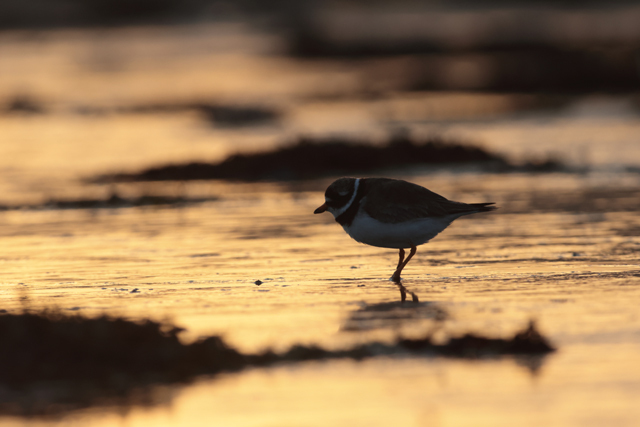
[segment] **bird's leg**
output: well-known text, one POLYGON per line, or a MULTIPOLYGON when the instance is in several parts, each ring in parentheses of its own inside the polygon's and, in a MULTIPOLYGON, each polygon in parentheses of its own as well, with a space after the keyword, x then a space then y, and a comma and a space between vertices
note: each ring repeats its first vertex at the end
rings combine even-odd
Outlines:
POLYGON ((401 266, 404 260, 405 254, 405 252, 403 248, 400 248, 399 251, 399 261, 397 266, 397 270, 401 266))
POLYGON ((401 272, 405 255, 405 252, 403 248, 399 248, 399 259, 398 264, 396 270, 391 278, 391 280, 395 282, 398 286, 400 291, 401 296, 401 300, 403 303, 406 299, 406 288, 401 284, 400 279, 400 272, 401 272))
POLYGON ((397 266, 396 271, 400 270, 401 271, 402 267, 401 269, 404 260, 405 254, 405 252, 403 248, 400 248, 399 251, 399 260, 397 266))
POLYGON ((399 256, 399 262, 397 267, 391 279, 393 282, 399 283, 401 279, 400 274, 404 268, 415 254, 417 250, 416 246, 412 245, 410 253, 408 257, 404 259, 405 254, 404 249, 400 249, 399 256))
POLYGON ((403 263, 402 266, 401 271, 408 263, 416 253, 417 251, 417 247, 413 245, 412 244, 410 253, 409 255, 403 263))
POLYGON ((391 278, 391 280, 397 283, 400 283, 400 273, 404 267, 403 263, 405 255, 405 252, 403 248, 399 248, 399 259, 397 267, 394 273, 391 278))
MULTIPOLYGON (((411 259, 417 252, 417 247, 412 244, 409 256, 404 260, 405 251, 401 248, 399 251, 399 262, 397 267, 391 279, 393 281, 399 286, 401 294, 401 300, 403 303, 406 299, 407 290, 401 283, 401 279, 400 275, 402 271, 411 259)), ((416 294, 409 291, 412 297, 412 301, 419 302, 419 300, 416 294)))

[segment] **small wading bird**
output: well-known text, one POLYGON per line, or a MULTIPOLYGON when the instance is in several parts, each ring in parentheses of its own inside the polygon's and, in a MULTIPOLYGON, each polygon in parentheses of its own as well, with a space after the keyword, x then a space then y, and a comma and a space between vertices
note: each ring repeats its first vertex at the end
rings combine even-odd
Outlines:
MULTIPOLYGON (((325 203, 315 210, 315 215, 329 210, 348 235, 358 242, 378 247, 399 249, 399 261, 396 269, 391 278, 400 288, 402 301, 406 300, 406 290, 401 283, 401 272, 415 254, 418 246, 424 244, 441 232, 456 219, 465 215, 494 210, 493 203, 476 203, 468 204, 449 200, 425 188, 407 181, 383 178, 340 178, 332 183, 325 192, 325 203), (405 260, 405 251, 409 247, 411 252, 405 260)), ((413 301, 418 301, 417 295, 410 291, 413 301)))

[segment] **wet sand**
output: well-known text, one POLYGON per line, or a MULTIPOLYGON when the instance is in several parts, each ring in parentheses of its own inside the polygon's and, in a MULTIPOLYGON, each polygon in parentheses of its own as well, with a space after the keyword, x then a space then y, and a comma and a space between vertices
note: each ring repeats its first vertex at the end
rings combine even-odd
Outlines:
MULTIPOLYGON (((535 369, 516 359, 469 362, 414 358, 313 362, 289 367, 257 369, 198 382, 169 399, 172 425, 197 425, 199 420, 221 424, 265 425, 269 421, 293 425, 348 424, 355 419, 367 425, 387 425, 405 417, 409 426, 437 420, 444 425, 501 425, 516 422, 526 425, 583 425, 584 420, 609 421, 615 412, 618 425, 632 425, 636 413, 635 396, 640 386, 637 302, 640 271, 636 233, 640 223, 636 212, 563 212, 543 210, 539 213, 498 211, 460 220, 420 250, 403 275, 405 286, 448 314, 444 320, 428 316, 387 317, 388 310, 370 310, 371 315, 354 325, 353 319, 366 308, 399 300, 399 292, 388 278, 394 269, 395 251, 367 247, 350 240, 331 218, 311 215, 322 192, 252 191, 248 185, 245 192, 213 202, 178 208, 146 208, 5 212, 2 230, 4 271, 2 291, 3 309, 18 312, 25 297, 33 308, 52 307, 93 316, 105 313, 136 318, 169 319, 188 330, 181 337, 191 341, 202 335, 219 334, 241 351, 254 352, 270 347, 283 350, 297 343, 339 348, 374 340, 390 340, 400 333, 410 337, 437 326, 440 339, 471 331, 506 338, 534 318, 559 351, 539 361, 535 369)), ((457 185, 446 176, 431 176, 415 180, 458 199, 472 201, 513 197, 507 176, 466 175, 457 185), (485 189, 470 194, 461 187, 470 182, 485 189)), ((127 408, 128 425, 156 425, 168 410, 162 405, 156 409, 127 408)), ((537 189, 547 183, 548 191, 571 176, 513 176, 537 189)), ((89 425, 110 425, 104 416, 79 413, 63 419, 65 424, 79 417, 89 425)))
MULTIPOLYGON (((310 67, 271 57, 204 53, 207 46, 198 45, 178 56, 174 43, 143 36, 141 44, 116 52, 115 64, 123 64, 147 43, 170 47, 119 74, 93 69, 79 58, 103 68, 111 65, 91 59, 93 43, 112 47, 132 32, 103 38, 75 38, 64 32, 43 45, 3 39, 2 46, 14 65, 0 92, 5 98, 24 80, 45 99, 55 99, 44 116, 12 114, 0 117, 5 143, 0 146, 0 203, 42 207, 0 212, 1 309, 17 314, 27 302, 33 309, 49 307, 89 316, 118 315, 134 319, 168 320, 187 330, 180 337, 186 342, 217 333, 240 351, 285 350, 295 344, 319 345, 332 350, 436 330, 438 340, 471 332, 508 338, 533 320, 559 351, 539 360, 513 358, 470 361, 416 357, 383 357, 360 361, 334 360, 252 369, 171 387, 161 385, 141 399, 44 418, 1 418, 2 425, 46 426, 345 425, 540 426, 635 425, 640 414, 636 399, 640 391, 640 321, 636 305, 640 296, 639 185, 637 144, 639 120, 623 101, 589 100, 560 112, 486 118, 476 107, 474 119, 450 117, 429 122, 431 109, 408 117, 383 113, 397 100, 316 102, 307 98, 324 73, 335 73, 337 88, 352 87, 351 73, 329 62, 310 67), (487 147, 517 159, 533 154, 555 152, 574 164, 591 166, 583 173, 525 174, 488 174, 465 170, 407 170, 391 176, 411 180, 449 198, 465 202, 496 202, 500 210, 461 219, 423 247, 403 273, 404 284, 434 311, 394 311, 401 294, 389 279, 397 261, 397 251, 369 247, 353 242, 329 216, 313 215, 331 178, 300 183, 234 184, 212 181, 103 185, 86 183, 85 178, 100 174, 134 171, 161 164, 202 159, 218 161, 227 154, 271 146, 298 132, 363 132, 376 137, 398 120, 415 131, 471 136, 487 147), (232 97, 234 87, 245 96, 272 97, 289 108, 280 126, 240 131, 213 128, 188 114, 136 116, 91 116, 75 112, 78 104, 149 101, 158 87, 167 87, 168 97, 192 99, 194 93, 232 97), (45 204, 48 200, 107 199, 114 190, 125 199, 155 196, 202 200, 197 204, 61 210, 45 204), (52 66, 49 74, 30 66, 28 52, 52 66), (168 52, 177 58, 171 71, 159 67, 168 52), (179 71, 185 70, 183 87, 168 85, 179 71), (280 78, 265 86, 260 69, 280 78), (216 80, 231 74, 230 86, 216 87, 216 80), (205 71, 222 63, 212 78, 205 71), (69 57, 56 63, 61 50, 69 57), (71 94, 91 94, 80 100, 71 94)), ((443 96, 441 112, 458 98, 443 96)))

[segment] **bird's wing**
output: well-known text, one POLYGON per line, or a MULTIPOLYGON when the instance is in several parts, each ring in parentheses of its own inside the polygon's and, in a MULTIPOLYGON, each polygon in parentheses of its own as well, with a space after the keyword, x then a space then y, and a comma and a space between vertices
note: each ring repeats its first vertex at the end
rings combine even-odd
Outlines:
POLYGON ((404 181, 380 178, 369 178, 367 184, 375 184, 375 191, 367 191, 365 195, 366 199, 363 205, 364 211, 371 216, 374 216, 382 222, 396 223, 418 218, 431 217, 443 217, 454 214, 462 215, 477 212, 482 209, 477 205, 469 204, 451 201, 421 186, 404 181))

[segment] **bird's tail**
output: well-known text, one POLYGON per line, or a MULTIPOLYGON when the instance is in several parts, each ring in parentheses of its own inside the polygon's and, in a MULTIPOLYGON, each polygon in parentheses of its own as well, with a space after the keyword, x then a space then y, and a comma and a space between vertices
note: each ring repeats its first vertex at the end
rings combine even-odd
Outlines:
POLYGON ((483 212, 492 211, 497 209, 497 206, 493 206, 496 204, 493 202, 489 202, 487 203, 474 203, 468 204, 469 206, 474 208, 475 212, 483 212))

